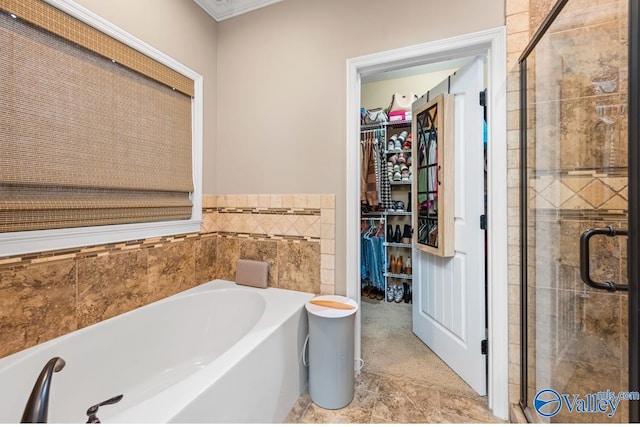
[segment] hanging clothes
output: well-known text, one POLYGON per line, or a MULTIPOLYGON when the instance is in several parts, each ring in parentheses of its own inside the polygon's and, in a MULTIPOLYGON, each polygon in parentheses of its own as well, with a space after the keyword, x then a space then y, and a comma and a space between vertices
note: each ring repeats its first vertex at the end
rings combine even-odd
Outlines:
POLYGON ((378 140, 375 135, 375 131, 367 131, 362 133, 361 148, 361 202, 366 203, 373 208, 379 205, 379 159, 377 153, 378 140))
POLYGON ((361 230, 361 283, 362 287, 371 286, 384 293, 385 282, 384 275, 385 260, 384 251, 384 236, 381 235, 382 225, 381 219, 369 219, 364 221, 361 230), (374 224, 377 220, 378 224, 374 224))

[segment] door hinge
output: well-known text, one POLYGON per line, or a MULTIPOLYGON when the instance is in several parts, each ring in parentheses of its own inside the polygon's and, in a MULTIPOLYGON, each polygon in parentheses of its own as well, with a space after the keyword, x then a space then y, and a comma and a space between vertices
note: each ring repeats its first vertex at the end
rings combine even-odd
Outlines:
POLYGON ((480 91, 479 96, 479 102, 480 106, 485 107, 487 106, 487 89, 483 89, 485 90, 480 91))
POLYGON ((483 230, 487 230, 487 216, 486 214, 482 214, 480 217, 480 228, 483 230))
POLYGON ((481 341, 481 354, 483 355, 487 355, 488 353, 488 341, 489 340, 485 339, 481 341))

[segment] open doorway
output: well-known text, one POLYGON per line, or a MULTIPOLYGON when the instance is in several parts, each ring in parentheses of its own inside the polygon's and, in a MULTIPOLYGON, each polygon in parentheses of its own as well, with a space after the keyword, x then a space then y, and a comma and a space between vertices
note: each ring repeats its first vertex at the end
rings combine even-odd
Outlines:
MULTIPOLYGON (((348 60, 347 141, 347 295, 361 303, 361 287, 359 266, 360 252, 360 152, 359 147, 360 135, 359 116, 362 81, 363 76, 374 75, 384 70, 399 70, 417 66, 480 55, 485 55, 487 59, 488 115, 488 134, 492 144, 487 151, 488 193, 488 226, 491 231, 487 244, 487 305, 488 309, 487 330, 489 357, 488 362, 488 403, 494 414, 501 418, 508 418, 507 310, 506 175, 506 141, 505 86, 506 74, 505 70, 504 29, 500 28, 422 45, 348 60)), ((355 345, 357 358, 361 358, 361 312, 357 317, 355 345)))
POLYGON ((486 86, 486 57, 466 57, 363 76, 361 82, 361 106, 364 113, 386 109, 388 121, 372 123, 369 116, 361 123, 361 136, 363 179, 373 178, 361 191, 361 295, 362 359, 370 370, 415 380, 426 386, 474 395, 486 395, 486 355, 478 351, 485 336, 485 258, 484 231, 477 220, 457 233, 464 233, 466 247, 474 234, 476 241, 472 251, 459 247, 457 257, 440 258, 424 256, 413 244, 420 239, 413 231, 437 240, 437 220, 433 219, 443 192, 419 190, 414 179, 427 168, 434 169, 434 159, 420 163, 418 158, 425 158, 428 144, 435 158, 438 151, 434 126, 411 116, 411 104, 433 103, 438 96, 446 94, 452 99, 459 98, 450 106, 460 111, 437 112, 434 105, 432 115, 452 115, 456 117, 443 117, 442 124, 448 121, 456 127, 448 132, 458 140, 444 156, 442 146, 439 150, 440 157, 456 155, 451 164, 457 166, 451 176, 459 186, 451 200, 460 199, 455 210, 456 222, 464 222, 467 207, 473 205, 469 216, 479 217, 485 213, 486 186, 485 153, 486 140, 483 136, 484 109, 478 95, 486 86), (449 336, 437 336, 437 328, 449 328, 454 341, 463 343, 464 347, 445 345, 449 336), (459 294, 476 292, 475 304, 463 313, 464 301, 459 294), (460 79, 463 74, 474 80, 471 88, 461 87, 460 79), (459 276, 466 272, 471 276, 469 290, 459 276), (465 194, 465 179, 474 187, 472 194, 465 194), (475 347, 467 360, 462 356, 468 347, 475 347), (446 273, 459 278, 454 283, 446 279, 446 273), (469 332, 475 328, 476 333, 472 340, 469 332), (465 108, 465 99, 474 104, 465 108), (416 228, 417 217, 424 218, 416 228), (451 359, 461 359, 458 366, 451 359), (403 105, 396 98, 407 100, 403 105), (421 298, 422 291, 430 293, 421 298), (412 206, 415 193, 416 206, 412 206), (413 294, 418 300, 413 304, 413 294))

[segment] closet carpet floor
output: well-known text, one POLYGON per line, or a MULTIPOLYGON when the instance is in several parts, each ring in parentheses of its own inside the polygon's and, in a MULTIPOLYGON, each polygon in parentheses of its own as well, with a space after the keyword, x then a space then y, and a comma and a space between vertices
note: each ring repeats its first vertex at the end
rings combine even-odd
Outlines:
POLYGON ((492 416, 487 406, 487 398, 479 396, 411 331, 411 304, 380 302, 362 298, 362 354, 364 365, 360 376, 356 378, 354 401, 344 408, 336 410, 323 409, 312 402, 307 391, 303 394, 287 417, 285 423, 472 423, 499 423, 503 421, 492 416))

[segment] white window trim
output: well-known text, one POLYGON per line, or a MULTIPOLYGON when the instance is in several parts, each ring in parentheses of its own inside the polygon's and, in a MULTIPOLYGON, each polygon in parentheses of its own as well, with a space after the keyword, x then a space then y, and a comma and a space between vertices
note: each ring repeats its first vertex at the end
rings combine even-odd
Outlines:
POLYGON ((194 81, 194 96, 192 100, 192 168, 194 189, 190 196, 193 205, 191 218, 187 220, 156 222, 103 226, 70 228, 32 231, 0 233, 0 257, 118 242, 164 236, 199 232, 202 219, 202 151, 203 129, 203 77, 199 74, 92 12, 70 0, 44 0, 49 4, 139 51, 144 54, 171 68, 194 81))

